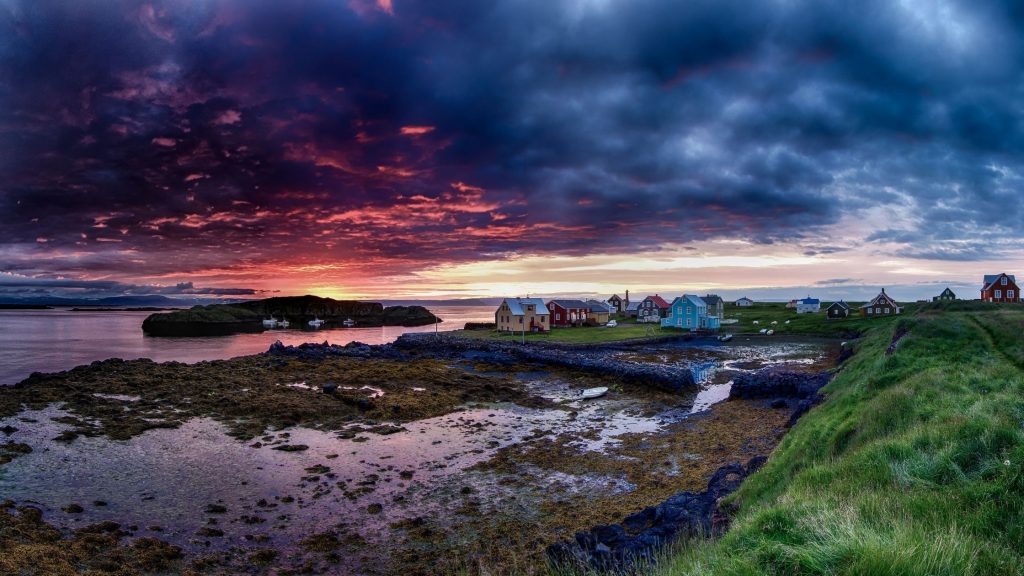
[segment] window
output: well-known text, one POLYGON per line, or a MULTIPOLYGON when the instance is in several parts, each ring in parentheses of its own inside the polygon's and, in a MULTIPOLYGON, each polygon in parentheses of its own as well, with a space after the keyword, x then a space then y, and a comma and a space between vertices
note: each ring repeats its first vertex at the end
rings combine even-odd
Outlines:
POLYGON ((560 320, 561 319, 560 317, 560 313, 556 313, 555 318, 556 320, 560 320))
POLYGON ((1007 298, 1009 299, 1013 299, 1014 297, 1014 291, 1012 290, 1007 290, 1007 298))
POLYGON ((877 307, 876 306, 875 311, 876 314, 880 314, 881 313, 881 309, 877 307))
POLYGON ((885 314, 889 314, 890 313, 890 309, 891 308, 887 307, 883 309, 885 314))
POLYGON ((872 308, 868 308, 867 311, 868 314, 873 314, 873 310, 872 308))
POLYGON ((1006 286, 1008 282, 1007 276, 1006 278, 1005 276, 1001 278, 1001 285, 1006 286))
POLYGON ((522 324, 523 324, 524 320, 524 318, 522 317, 519 318, 519 323, 522 324))
POLYGON ((995 290, 994 293, 994 298, 999 299, 1002 297, 1001 294, 1001 290, 995 290))

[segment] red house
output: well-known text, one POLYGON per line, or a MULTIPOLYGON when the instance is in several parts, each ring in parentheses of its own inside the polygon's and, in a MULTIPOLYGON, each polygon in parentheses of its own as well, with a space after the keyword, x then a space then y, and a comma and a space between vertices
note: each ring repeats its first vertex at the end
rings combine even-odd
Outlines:
POLYGON ((985 275, 981 292, 981 299, 986 302, 1009 303, 1020 303, 1020 291, 1015 282, 1015 276, 1004 273, 996 275, 985 275))
POLYGON ((585 324, 588 318, 590 307, 586 302, 579 300, 552 300, 546 304, 550 312, 550 322, 552 327, 562 327, 579 326, 585 324))

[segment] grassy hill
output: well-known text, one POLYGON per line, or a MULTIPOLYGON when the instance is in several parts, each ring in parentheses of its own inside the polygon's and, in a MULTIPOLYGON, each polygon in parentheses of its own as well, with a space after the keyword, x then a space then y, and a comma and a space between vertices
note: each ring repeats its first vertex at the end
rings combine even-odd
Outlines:
POLYGON ((750 478, 725 504, 737 510, 730 531, 713 543, 692 543, 670 555, 650 572, 660 575, 837 574, 895 574, 952 575, 1024 574, 1024 307, 960 303, 924 305, 915 314, 874 326, 857 345, 857 352, 826 389, 828 400, 805 416, 787 435, 762 470, 750 478))

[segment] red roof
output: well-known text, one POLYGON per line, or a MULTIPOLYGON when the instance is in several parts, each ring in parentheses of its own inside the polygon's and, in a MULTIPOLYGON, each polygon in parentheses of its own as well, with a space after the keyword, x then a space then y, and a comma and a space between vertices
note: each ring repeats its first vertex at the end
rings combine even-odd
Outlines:
POLYGON ((659 308, 669 308, 670 304, 663 299, 663 298, 657 295, 647 297, 659 308))

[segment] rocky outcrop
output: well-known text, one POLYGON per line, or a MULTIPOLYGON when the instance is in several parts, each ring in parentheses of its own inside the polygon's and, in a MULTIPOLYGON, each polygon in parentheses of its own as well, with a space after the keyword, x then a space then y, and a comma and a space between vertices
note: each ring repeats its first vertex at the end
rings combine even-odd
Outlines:
POLYGON ((446 334, 405 334, 397 339, 393 345, 397 349, 416 353, 449 358, 467 358, 504 364, 517 361, 532 362, 613 376, 622 380, 655 386, 666 391, 674 392, 697 389, 692 371, 687 367, 626 361, 616 359, 605 353, 620 350, 621 346, 609 345, 587 346, 559 345, 548 343, 541 345, 525 345, 474 338, 467 338, 446 334))
POLYGON ((730 399, 790 398, 805 399, 813 396, 831 380, 831 374, 827 372, 819 373, 806 373, 783 371, 770 368, 749 373, 743 373, 735 376, 730 392, 730 399))
POLYGON ((298 345, 285 345, 280 341, 275 341, 265 354, 274 357, 286 357, 307 360, 322 360, 337 357, 403 359, 407 356, 397 350, 390 345, 377 345, 373 346, 359 342, 351 342, 345 345, 332 345, 325 341, 321 344, 313 343, 305 343, 298 345))
POLYGON ((814 406, 822 402, 826 398, 818 392, 831 380, 832 374, 828 372, 816 373, 804 373, 781 371, 769 368, 751 373, 738 375, 734 380, 728 399, 773 399, 771 406, 779 408, 792 408, 793 411, 786 426, 791 427, 814 406))
POLYGON ((337 300, 312 296, 279 297, 229 304, 218 304, 194 307, 189 309, 151 315, 145 319, 142 326, 145 333, 152 336, 202 336, 264 331, 262 320, 266 318, 288 319, 293 328, 305 328, 309 320, 316 318, 324 319, 326 327, 340 326, 347 319, 353 319, 358 327, 393 326, 418 326, 431 324, 441 321, 425 308, 418 306, 401 306, 385 307, 378 303, 337 300))
POLYGON ((619 524, 596 526, 588 531, 576 533, 575 539, 557 543, 548 547, 547 554, 553 564, 571 570, 627 573, 652 562, 656 552, 680 538, 714 536, 724 531, 727 523, 718 506, 720 499, 736 490, 745 478, 761 467, 767 459, 762 456, 753 457, 746 465, 735 463, 720 467, 708 482, 707 489, 701 492, 680 492, 658 505, 650 507, 627 517, 619 524))

